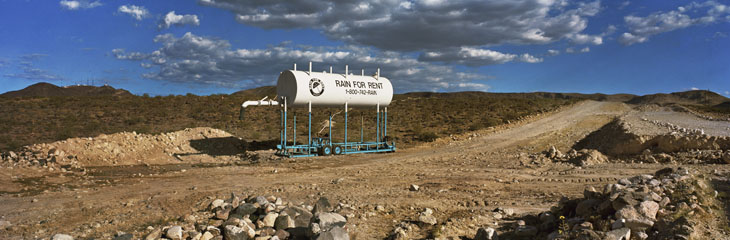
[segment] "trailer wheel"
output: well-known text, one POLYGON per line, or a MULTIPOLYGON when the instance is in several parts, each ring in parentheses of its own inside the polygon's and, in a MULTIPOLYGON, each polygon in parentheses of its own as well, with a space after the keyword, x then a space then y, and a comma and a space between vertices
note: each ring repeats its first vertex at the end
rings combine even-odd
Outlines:
POLYGON ((332 153, 332 147, 330 145, 326 145, 320 148, 320 155, 325 156, 331 155, 332 153))
POLYGON ((339 155, 342 154, 342 147, 340 146, 335 146, 333 150, 333 152, 335 155, 339 155))

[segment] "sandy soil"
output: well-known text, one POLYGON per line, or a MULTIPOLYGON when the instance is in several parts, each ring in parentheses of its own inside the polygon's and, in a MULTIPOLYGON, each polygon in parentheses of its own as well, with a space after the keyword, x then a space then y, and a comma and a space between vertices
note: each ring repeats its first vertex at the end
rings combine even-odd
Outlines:
MULTIPOLYGON (((566 152, 573 144, 618 116, 626 113, 632 109, 623 103, 585 101, 560 111, 492 130, 483 130, 388 154, 370 154, 297 159, 281 159, 253 164, 182 164, 91 167, 86 172, 72 171, 63 173, 25 168, 0 171, 0 182, 4 184, 0 197, 0 218, 11 222, 14 226, 0 233, 0 238, 16 239, 47 238, 56 233, 67 233, 77 237, 109 237, 118 231, 145 233, 146 226, 156 226, 204 207, 215 197, 224 198, 232 192, 250 195, 276 195, 293 202, 311 204, 321 196, 328 196, 332 201, 351 204, 354 208, 347 224, 353 239, 383 239, 400 220, 414 219, 424 207, 432 208, 439 222, 446 223, 441 232, 444 236, 473 236, 479 226, 497 226, 490 212, 497 207, 510 207, 520 213, 546 210, 564 196, 573 197, 580 196, 587 185, 599 187, 618 178, 653 172, 666 166, 658 164, 621 164, 609 163, 580 168, 565 164, 524 165, 527 154, 542 152, 552 145, 566 152), (408 191, 411 184, 421 185, 420 191, 408 191), (377 205, 384 206, 384 211, 375 211, 377 205)), ((691 167, 726 174, 730 171, 727 165, 695 165, 691 167)), ((271 151, 258 151, 261 156, 271 155, 271 151)))

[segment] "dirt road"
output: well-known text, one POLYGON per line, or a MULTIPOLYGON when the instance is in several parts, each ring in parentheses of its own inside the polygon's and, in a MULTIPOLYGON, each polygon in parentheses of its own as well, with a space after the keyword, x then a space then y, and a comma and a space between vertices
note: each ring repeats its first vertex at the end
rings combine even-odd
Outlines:
MULTIPOLYGON (((425 207, 434 209, 439 222, 444 223, 444 228, 439 230, 443 236, 473 236, 479 226, 494 226, 491 210, 497 207, 512 207, 518 212, 534 212, 547 209, 563 196, 579 196, 587 185, 599 186, 619 178, 652 172, 667 165, 649 164, 604 164, 583 168, 562 164, 524 165, 527 154, 540 152, 552 145, 564 151, 586 135, 602 126, 615 117, 629 111, 630 107, 622 103, 586 101, 557 112, 495 130, 484 130, 457 137, 459 141, 443 140, 390 154, 349 155, 301 159, 285 159, 255 164, 233 165, 172 165, 95 168, 85 175, 61 173, 37 177, 37 173, 16 171, 0 174, 1 181, 29 187, 23 191, 0 194, 0 216, 15 225, 6 232, 0 232, 0 238, 46 238, 56 233, 68 233, 77 237, 109 237, 118 231, 134 232, 142 237, 147 226, 156 226, 206 206, 214 197, 223 198, 232 192, 250 195, 276 195, 295 203, 311 204, 321 196, 327 196, 333 201, 353 206, 348 220, 351 236, 355 239, 385 238, 398 221, 412 219, 425 207), (420 191, 408 191, 411 184, 420 185, 420 191), (40 189, 31 186, 47 186, 40 189), (385 210, 376 210, 379 205, 385 210)), ((727 171, 727 166, 707 166, 727 171)))

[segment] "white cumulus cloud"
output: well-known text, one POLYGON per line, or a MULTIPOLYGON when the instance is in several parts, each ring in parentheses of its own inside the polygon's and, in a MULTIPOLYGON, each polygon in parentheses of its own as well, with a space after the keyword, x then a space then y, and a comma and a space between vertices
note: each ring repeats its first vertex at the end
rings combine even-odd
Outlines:
POLYGON ((166 29, 172 26, 177 26, 188 25, 199 26, 200 22, 197 15, 191 14, 178 15, 173 11, 169 11, 160 21, 158 25, 158 29, 166 29))
POLYGON ((95 1, 91 2, 87 0, 61 0, 59 3, 61 7, 70 10, 87 9, 102 6, 102 3, 99 1, 95 1))
POLYGON ((513 61, 519 61, 533 63, 541 62, 544 60, 526 53, 521 55, 504 53, 487 49, 467 47, 462 47, 458 49, 450 49, 443 51, 431 51, 423 53, 419 57, 420 61, 430 62, 434 61, 452 63, 456 63, 471 66, 479 66, 501 64, 513 61))
POLYGON ((129 5, 123 5, 118 8, 118 12, 130 15, 134 18, 139 21, 149 16, 150 14, 148 10, 144 7, 143 6, 129 5))
POLYGON ((713 1, 707 1, 703 3, 698 3, 694 2, 671 11, 665 12, 656 12, 644 17, 639 17, 631 15, 624 17, 624 21, 629 30, 628 32, 624 32, 619 38, 619 42, 625 45, 629 45, 646 42, 652 36, 666 32, 677 30, 700 24, 708 24, 715 23, 724 18, 730 21, 730 6, 713 1), (702 13, 694 17, 689 14, 702 13))

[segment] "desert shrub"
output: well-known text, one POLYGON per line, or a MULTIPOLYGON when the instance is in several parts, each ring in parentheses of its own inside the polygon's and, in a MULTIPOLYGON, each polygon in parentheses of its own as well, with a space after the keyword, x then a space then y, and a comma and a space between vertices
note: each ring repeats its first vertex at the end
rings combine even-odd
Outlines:
POLYGON ((420 141, 427 142, 431 142, 435 141, 438 137, 439 136, 435 133, 430 131, 425 131, 416 134, 416 139, 418 139, 420 141))

